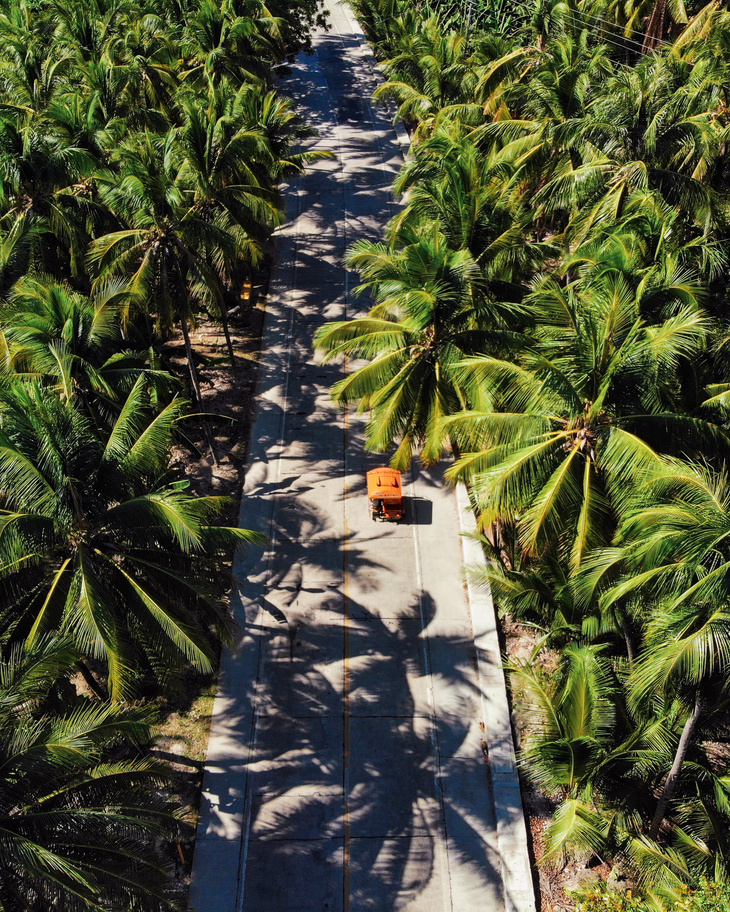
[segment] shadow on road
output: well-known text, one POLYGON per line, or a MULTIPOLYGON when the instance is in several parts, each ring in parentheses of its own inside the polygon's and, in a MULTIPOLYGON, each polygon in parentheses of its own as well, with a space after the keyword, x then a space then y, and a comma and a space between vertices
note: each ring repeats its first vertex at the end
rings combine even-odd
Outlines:
MULTIPOLYGON (((476 896, 483 902, 499 879, 490 842, 493 825, 491 801, 483 801, 486 766, 479 750, 474 751, 473 701, 480 698, 473 684, 474 647, 469 630, 458 636, 435 632, 434 606, 427 592, 406 604, 382 605, 378 611, 348 596, 343 587, 345 561, 352 579, 378 577, 382 569, 352 540, 334 540, 326 520, 305 495, 286 501, 286 508, 274 508, 272 532, 277 545, 240 586, 249 620, 244 647, 259 654, 257 679, 238 698, 240 719, 251 719, 252 747, 246 767, 249 830, 243 886, 246 911, 275 912, 282 910, 343 912, 344 869, 348 870, 351 909, 396 912, 423 894, 439 910, 448 866, 457 864, 471 872, 476 896)), ((270 507, 278 489, 267 484, 247 497, 247 508, 270 507)))
MULTIPOLYGON (((216 752, 206 767, 206 792, 214 809, 208 844, 239 842, 237 895, 229 908, 255 912, 397 912, 408 908, 431 911, 502 908, 487 769, 480 747, 481 694, 476 690, 474 633, 469 623, 438 615, 429 592, 420 592, 410 579, 398 592, 386 561, 397 549, 373 547, 363 498, 362 532, 346 530, 343 475, 355 432, 347 438, 328 394, 341 369, 311 362, 313 331, 325 321, 348 317, 341 262, 347 246, 356 239, 381 237, 391 199, 389 187, 394 171, 383 166, 397 154, 387 123, 348 133, 346 127, 365 119, 373 86, 343 49, 354 38, 332 34, 317 39, 317 60, 327 78, 335 110, 326 110, 325 94, 304 68, 289 85, 306 122, 332 134, 336 122, 341 162, 319 162, 296 187, 299 220, 276 269, 293 293, 267 314, 267 333, 279 346, 267 350, 257 393, 258 411, 242 505, 241 526, 261 530, 271 538, 266 554, 238 554, 235 565, 234 609, 244 629, 239 653, 229 674, 216 723, 216 752), (332 197, 346 198, 347 219, 333 218, 332 197), (458 868, 462 873, 458 895, 450 893, 450 878, 458 868)), ((406 523, 430 525, 433 521, 431 500, 410 497, 406 523)), ((359 466, 352 497, 361 496, 365 477, 359 466)))
POLYGON ((404 520, 407 524, 423 526, 431 525, 433 521, 433 506, 432 501, 422 497, 405 497, 406 511, 404 520))

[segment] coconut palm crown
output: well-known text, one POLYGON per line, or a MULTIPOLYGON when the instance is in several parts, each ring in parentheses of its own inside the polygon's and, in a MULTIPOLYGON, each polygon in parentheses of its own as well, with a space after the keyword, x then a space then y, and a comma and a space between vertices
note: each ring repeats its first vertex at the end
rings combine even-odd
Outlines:
POLYGON ((0 599, 3 628, 14 638, 33 644, 40 636, 56 630, 66 631, 82 654, 103 661, 108 673, 110 695, 117 699, 133 693, 135 674, 146 669, 165 683, 172 683, 182 659, 209 670, 215 655, 210 633, 227 638, 233 625, 218 593, 224 564, 235 544, 261 542, 261 537, 248 531, 211 525, 226 503, 220 497, 192 497, 184 480, 175 481, 166 473, 173 432, 187 405, 178 396, 158 414, 150 407, 147 387, 142 377, 133 388, 106 439, 98 436, 88 417, 50 391, 35 385, 14 386, 5 392, 0 433, 0 488, 3 492, 0 514, 0 599))

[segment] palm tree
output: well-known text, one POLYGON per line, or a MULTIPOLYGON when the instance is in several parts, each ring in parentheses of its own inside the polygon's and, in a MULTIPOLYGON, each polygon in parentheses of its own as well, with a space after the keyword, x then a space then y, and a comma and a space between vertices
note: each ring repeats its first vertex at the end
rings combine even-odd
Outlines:
POLYGON ((264 150, 252 156, 250 164, 263 185, 274 187, 284 178, 300 173, 307 164, 333 157, 333 152, 326 150, 301 151, 302 142, 305 138, 316 136, 316 129, 306 124, 297 112, 291 100, 272 90, 261 92, 257 86, 243 86, 231 101, 230 116, 249 132, 260 135, 265 145, 264 150))
POLYGON ((33 644, 46 633, 62 629, 71 636, 82 654, 105 662, 111 696, 117 700, 132 693, 136 671, 151 672, 164 684, 174 683, 181 660, 209 670, 215 658, 210 630, 226 640, 233 626, 221 598, 227 561, 236 546, 263 542, 259 534, 211 524, 226 502, 218 497, 192 497, 184 480, 172 481, 167 473, 173 433, 186 405, 177 397, 159 413, 152 409, 145 379, 141 376, 125 401, 111 431, 101 439, 86 415, 51 391, 29 384, 14 384, 3 394, 3 426, 0 432, 0 489, 3 493, 0 514, 0 626, 10 638, 33 644))
POLYGON ((554 544, 576 569, 591 549, 609 544, 619 507, 625 502, 627 491, 660 461, 657 453, 689 448, 728 446, 724 430, 692 411, 698 404, 681 384, 682 368, 702 349, 710 324, 697 307, 697 290, 678 273, 659 276, 657 285, 632 283, 620 261, 593 253, 590 263, 578 268, 584 274, 563 285, 550 275, 539 282, 528 299, 535 321, 533 337, 515 362, 487 356, 475 356, 453 367, 455 381, 471 408, 446 419, 445 426, 465 454, 449 472, 450 479, 470 479, 484 527, 496 521, 516 524, 524 552, 534 555, 554 544))
POLYGON ((568 642, 592 642, 622 631, 622 623, 616 624, 616 613, 606 612, 601 615, 596 604, 581 598, 581 591, 575 587, 573 578, 554 552, 545 552, 537 564, 529 560, 523 560, 519 550, 511 547, 509 527, 501 527, 500 532, 500 547, 495 547, 486 537, 481 538, 486 551, 494 556, 487 566, 468 568, 468 574, 472 583, 490 592, 501 615, 507 615, 538 633, 539 648, 558 648, 568 642))
POLYGON ((604 646, 569 643, 561 652, 557 667, 547 670, 532 660, 508 665, 530 730, 519 759, 529 777, 547 794, 561 796, 561 802, 546 832, 548 856, 570 849, 602 857, 617 857, 648 810, 646 779, 652 768, 646 759, 666 756, 670 739, 665 720, 660 717, 638 721, 627 712, 620 680, 604 646))
POLYGON ((223 300, 211 299, 208 306, 213 316, 222 322, 231 362, 236 365, 228 327, 226 298, 232 298, 233 288, 252 277, 254 270, 263 262, 273 230, 282 223, 284 215, 276 188, 282 177, 301 172, 307 163, 332 156, 330 152, 294 152, 293 144, 313 132, 301 124, 289 101, 281 98, 273 91, 263 92, 260 87, 245 84, 234 93, 225 84, 217 86, 210 83, 205 103, 197 93, 179 98, 184 122, 177 132, 182 158, 177 182, 191 193, 192 213, 232 239, 235 255, 221 260, 219 248, 206 251, 206 260, 219 260, 218 268, 225 294, 223 300))
POLYGON ((364 281, 359 290, 371 289, 377 302, 366 318, 324 325, 315 335, 315 345, 325 353, 324 361, 343 356, 368 359, 370 363, 354 372, 333 386, 333 399, 343 403, 359 400, 361 410, 371 411, 366 441, 367 448, 380 453, 397 441, 398 446, 391 462, 395 467, 406 468, 417 448, 424 463, 431 464, 441 457, 448 439, 441 428, 441 419, 464 405, 452 376, 452 367, 467 355, 481 351, 496 338, 516 308, 492 303, 482 294, 480 269, 468 251, 451 249, 443 235, 432 225, 399 249, 368 242, 356 243, 346 262, 349 268, 360 271, 364 281))
MULTIPOLYGON (((60 141, 70 146, 75 146, 87 153, 91 162, 95 163, 98 168, 108 167, 111 161, 111 153, 118 143, 122 131, 128 127, 120 113, 123 109, 122 100, 119 96, 119 83, 110 72, 112 66, 105 60, 77 75, 85 89, 53 101, 46 110, 45 121, 60 141)), ((78 196, 95 200, 94 171, 89 174, 84 174, 72 187, 78 196)), ((94 212, 96 219, 93 223, 95 232, 104 228, 103 218, 106 212, 94 212)))
POLYGON ((469 52, 470 48, 465 36, 457 32, 443 34, 437 16, 418 23, 418 27, 401 42, 396 55, 383 63, 382 67, 389 79, 373 93, 376 101, 393 98, 398 105, 398 117, 417 128, 416 139, 422 139, 430 133, 435 117, 449 106, 459 107, 474 101, 474 92, 477 82, 476 64, 469 52))
POLYGON ((61 398, 81 405, 93 417, 97 428, 106 428, 110 420, 114 420, 136 381, 143 375, 150 389, 170 398, 173 390, 180 386, 171 375, 160 369, 153 351, 140 353, 123 349, 121 318, 127 304, 126 283, 119 281, 110 284, 91 299, 47 278, 27 275, 16 283, 6 301, 0 305, 0 352, 11 377, 35 380, 54 386, 61 398))
POLYGON ((402 43, 407 43, 408 39, 420 28, 422 18, 420 11, 414 7, 406 7, 398 0, 353 0, 352 7, 362 28, 369 41, 377 47, 378 51, 388 57, 398 52, 402 43))
POLYGON ((37 260, 38 249, 44 236, 42 226, 32 220, 21 217, 15 220, 9 229, 4 231, 0 229, 0 300, 6 299, 13 286, 30 268, 37 260))
POLYGON ((677 699, 688 710, 671 766, 663 783, 648 835, 650 839, 656 839, 678 785, 683 766, 702 715, 718 696, 727 690, 730 661, 730 605, 692 601, 682 593, 670 606, 655 607, 646 629, 644 652, 635 666, 629 683, 633 704, 637 709, 660 694, 677 699))
POLYGON ((5 99, 25 112, 42 113, 64 84, 63 76, 67 73, 70 61, 67 53, 52 52, 53 36, 55 24, 50 17, 38 16, 31 5, 21 2, 7 5, 0 15, 0 81, 5 99))
MULTIPOLYGON (((527 776, 552 798, 560 794, 561 801, 546 831, 547 858, 567 851, 585 859, 595 855, 629 870, 645 892, 664 904, 677 902, 682 886, 704 877, 725 877, 722 865, 727 854, 722 835, 727 826, 729 808, 723 776, 700 751, 695 750, 683 793, 676 803, 675 826, 661 845, 648 822, 655 813, 654 791, 662 782, 679 740, 675 733, 686 717, 675 698, 663 699, 661 690, 628 690, 622 685, 626 670, 610 656, 606 646, 571 644, 564 647, 556 664, 545 668, 535 659, 509 664, 515 695, 528 729, 519 759, 527 776), (707 849, 717 846, 717 857, 707 849)), ((727 709, 727 693, 713 699, 718 720, 727 709)), ((665 617, 655 619, 657 635, 665 617)), ((638 674, 646 683, 646 666, 638 674)))
POLYGON ((685 24, 689 21, 683 0, 638 0, 624 4, 602 0, 584 0, 576 5, 579 14, 585 17, 585 23, 593 23, 597 30, 602 30, 614 40, 622 31, 634 49, 634 56, 640 47, 642 53, 647 53, 661 44, 665 36, 665 29, 673 23, 685 24), (643 48, 641 38, 644 33, 643 48))
POLYGON ((394 193, 405 198, 403 210, 389 222, 387 237, 391 244, 397 244, 400 236, 418 232, 421 224, 435 222, 453 250, 468 250, 482 272, 494 299, 519 301, 525 294, 529 280, 546 259, 559 255, 560 251, 553 243, 532 243, 529 237, 532 215, 510 191, 509 186, 515 170, 513 161, 500 150, 492 149, 486 154, 456 123, 438 127, 432 136, 416 147, 413 160, 407 163, 394 182, 394 193))
POLYGON ((93 704, 81 699, 69 699, 67 678, 72 672, 76 656, 68 641, 43 639, 32 650, 13 649, 0 660, 0 763, 4 772, 0 784, 0 906, 7 912, 43 912, 54 907, 76 912, 124 909, 136 912, 160 912, 178 907, 162 840, 171 840, 184 825, 161 791, 170 779, 170 773, 148 759, 133 758, 138 748, 150 739, 145 713, 113 703, 93 704))
POLYGON ((591 46, 589 33, 584 30, 566 36, 537 55, 532 63, 516 53, 494 63, 482 76, 476 92, 488 111, 498 108, 494 116, 475 129, 470 139, 481 148, 492 151, 496 144, 502 161, 511 165, 509 189, 513 205, 533 210, 533 229, 538 236, 552 235, 562 228, 582 197, 594 193, 596 184, 602 184, 605 167, 604 155, 595 143, 599 127, 591 113, 591 101, 597 85, 608 77, 613 69, 604 48, 591 46), (518 63, 522 70, 503 86, 505 72, 510 75, 518 63))
POLYGON ((726 475, 706 465, 665 459, 629 504, 617 533, 615 549, 603 559, 598 555, 594 560, 593 577, 608 576, 614 567, 625 577, 617 582, 615 578, 609 592, 604 588, 602 603, 606 607, 632 593, 641 592, 659 600, 675 599, 669 603, 678 605, 685 600, 722 601, 730 594, 730 550, 727 541, 730 531, 730 491, 726 475))
MULTIPOLYGON (((266 4, 267 13, 280 23, 284 54, 289 60, 293 60, 296 54, 303 52, 311 53, 312 47, 311 39, 314 26, 326 28, 328 24, 328 15, 317 0, 298 0, 294 4, 288 0, 270 0, 266 4)), ((230 7, 238 16, 248 16, 251 6, 257 11, 259 7, 259 0, 229 0, 230 7)))
POLYGON ((683 233, 690 236, 717 231, 722 225, 722 205, 727 192, 722 175, 727 122, 724 112, 728 100, 722 86, 726 66, 718 61, 701 60, 691 65, 670 55, 648 59, 635 68, 621 68, 611 75, 604 90, 594 94, 582 123, 580 134, 589 144, 582 166, 568 172, 558 170, 554 178, 544 182, 535 199, 547 211, 562 210, 577 203, 586 210, 594 206, 620 214, 633 192, 653 192, 680 213, 683 233))
POLYGON ((237 89, 244 83, 266 83, 270 78, 270 62, 282 58, 284 50, 280 28, 282 23, 272 16, 260 0, 250 0, 246 2, 217 4, 211 0, 202 0, 186 24, 186 31, 194 63, 183 75, 184 79, 200 81, 211 80, 217 85, 223 79, 237 89))
POLYGON ((75 145, 56 133, 51 123, 31 115, 19 122, 18 117, 0 116, 0 212, 8 231, 16 220, 22 218, 37 226, 44 233, 44 244, 39 246, 37 251, 46 269, 66 276, 83 277, 85 273, 83 257, 89 238, 89 220, 93 216, 94 204, 84 191, 83 183, 92 173, 97 164, 88 150, 75 145))
POLYGON ((242 231, 241 246, 249 245, 248 258, 256 260, 261 254, 261 243, 283 219, 269 176, 274 174, 278 164, 264 136, 242 111, 239 96, 247 95, 253 90, 247 86, 234 95, 228 91, 211 88, 206 105, 195 97, 182 100, 184 122, 177 135, 184 155, 181 164, 181 180, 193 189, 193 203, 210 222, 222 219, 234 230, 242 231))
POLYGON ((182 330, 194 399, 202 404, 202 395, 190 341, 189 326, 195 315, 195 304, 220 308, 223 295, 222 276, 228 272, 239 251, 240 238, 226 226, 207 220, 195 206, 194 193, 180 180, 181 152, 172 129, 162 139, 146 134, 143 142, 135 141, 122 150, 123 170, 120 177, 110 175, 100 187, 100 197, 124 227, 94 240, 90 249, 89 260, 95 275, 95 288, 116 276, 128 276, 130 298, 142 312, 154 311, 159 329, 165 333, 177 322, 182 330))
POLYGON ((182 51, 178 32, 179 23, 172 24, 155 14, 140 16, 133 10, 116 36, 107 43, 105 53, 100 62, 107 60, 114 65, 115 70, 113 74, 123 105, 124 114, 138 130, 151 129, 164 130, 174 115, 176 91, 180 80, 179 68, 182 51))
POLYGON ((649 835, 655 839, 667 813, 694 736, 703 716, 717 703, 727 686, 726 671, 730 657, 730 552, 726 542, 730 525, 730 494, 725 476, 702 466, 666 461, 635 499, 635 506, 625 517, 618 534, 619 551, 595 557, 592 568, 594 591, 601 589, 600 579, 611 580, 618 568, 623 574, 613 585, 603 586, 602 607, 606 611, 632 596, 644 631, 642 652, 629 680, 633 703, 639 708, 658 694, 678 702, 684 711, 684 720, 671 767, 663 784, 649 835))

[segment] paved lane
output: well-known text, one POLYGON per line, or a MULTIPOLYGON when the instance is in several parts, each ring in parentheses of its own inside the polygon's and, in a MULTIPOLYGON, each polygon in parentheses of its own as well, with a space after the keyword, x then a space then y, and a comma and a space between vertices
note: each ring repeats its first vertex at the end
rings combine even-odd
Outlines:
POLYGON ((471 615, 462 580, 462 556, 456 502, 437 474, 417 473, 407 480, 408 515, 402 525, 373 524, 367 514, 364 471, 384 461, 363 452, 361 417, 342 413, 330 403, 329 390, 341 369, 320 366, 312 355, 312 333, 322 322, 354 315, 368 305, 350 298, 353 281, 340 264, 346 249, 358 238, 379 238, 393 208, 388 187, 402 160, 391 124, 369 104, 374 79, 344 11, 332 0, 332 31, 316 35, 314 56, 300 59, 286 85, 307 120, 320 130, 317 145, 337 152, 334 160, 319 163, 287 189, 290 220, 279 236, 280 260, 272 280, 252 463, 246 477, 241 523, 270 535, 270 551, 236 563, 237 610, 245 628, 238 653, 224 658, 211 735, 190 904, 199 912, 462 912, 504 909, 489 775, 482 749, 483 716, 471 615))

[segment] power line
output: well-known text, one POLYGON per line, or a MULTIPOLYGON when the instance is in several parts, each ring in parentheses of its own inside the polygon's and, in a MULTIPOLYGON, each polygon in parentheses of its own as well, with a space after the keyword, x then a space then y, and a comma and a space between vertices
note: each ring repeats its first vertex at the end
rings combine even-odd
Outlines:
MULTIPOLYGON (((615 27, 614 31, 611 33, 612 37, 622 42, 616 46, 624 48, 626 43, 632 44, 641 49, 642 53, 644 52, 644 42, 640 42, 635 39, 628 38, 622 34, 620 27, 615 27)), ((599 28, 603 31, 602 40, 608 41, 608 43, 616 44, 616 41, 612 41, 604 35, 607 30, 603 27, 597 27, 587 22, 583 21, 568 12, 567 16, 574 24, 588 28, 599 28)), ((666 41, 658 41, 651 49, 672 47, 672 42, 666 41)), ((649 37, 647 33, 636 32, 635 30, 631 30, 636 34, 641 35, 645 38, 649 37)), ((585 17, 587 14, 580 13, 585 17)))
MULTIPOLYGON (((633 29, 628 30, 634 34, 640 36, 642 41, 632 38, 628 38, 621 27, 604 18, 582 11, 577 11, 577 15, 570 12, 564 14, 574 25, 602 32, 602 39, 625 50, 626 43, 632 44, 643 50, 644 40, 648 37, 646 33, 633 29), (616 40, 612 41, 605 37, 607 32, 616 40), (606 25, 597 25, 588 20, 605 23, 606 25), (617 45, 616 41, 622 42, 617 45), (611 26, 612 30, 606 27, 611 26)), ((382 22, 388 22, 402 17, 404 10, 388 16, 378 16, 377 21, 382 22)), ((660 47, 670 47, 672 42, 661 41, 656 44, 660 47)), ((470 14, 472 4, 467 0, 466 6, 470 14)), ((429 10, 430 14, 438 16, 438 12, 429 10)))
MULTIPOLYGON (((605 41, 626 50, 626 43, 631 44, 643 51, 644 43, 612 32, 612 38, 618 40, 613 40, 604 34, 601 35, 601 40, 605 41)), ((590 24, 575 17, 568 12, 565 17, 570 19, 574 25, 581 26, 585 28, 592 28, 590 24)))
POLYGON ((611 26, 615 30, 622 32, 629 31, 642 37, 643 39, 647 37, 646 33, 631 28, 625 27, 623 28, 617 23, 611 21, 592 13, 588 13, 582 10, 578 10, 579 14, 584 17, 603 22, 611 26))
POLYGON ((592 18, 589 14, 578 11, 576 14, 569 11, 563 15, 575 24, 583 27, 587 29, 594 29, 601 32, 603 35, 610 34, 613 38, 625 43, 633 44, 642 48, 644 43, 643 39, 647 37, 646 33, 630 30, 641 37, 641 41, 634 38, 627 37, 623 32, 619 26, 613 25, 611 29, 603 25, 599 26, 587 21, 592 18))
MULTIPOLYGON (((625 41, 633 41, 636 45, 640 42, 628 38, 624 35, 620 26, 614 25, 613 28, 614 29, 613 33, 614 37, 619 37, 625 41)), ((657 40, 655 47, 673 47, 672 42, 664 40, 657 40)), ((630 29, 630 31, 644 39, 650 37, 648 33, 630 29)), ((598 18, 593 15, 581 12, 580 15, 589 18, 598 18)), ((605 30, 603 26, 589 26, 597 29, 600 28, 605 30)), ((644 45, 643 40, 641 43, 642 49, 644 45)))
MULTIPOLYGON (((642 40, 626 37, 623 29, 619 26, 602 17, 582 11, 576 11, 577 15, 569 11, 564 14, 574 27, 580 27, 602 33, 600 39, 622 50, 627 50, 626 44, 632 45, 644 53, 644 40, 648 37, 647 33, 632 29, 628 29, 632 33, 639 36, 642 40), (595 22, 602 22, 606 25, 596 25, 595 22)), ((392 15, 376 17, 379 22, 388 22, 402 17, 404 10, 392 15)), ((671 47, 673 43, 666 41, 658 41, 652 49, 671 47)), ((469 11, 468 22, 470 23, 473 1, 466 0, 465 5, 469 11)), ((438 13, 429 9, 432 15, 438 16, 438 13)), ((469 38, 468 34, 464 37, 469 38)))

